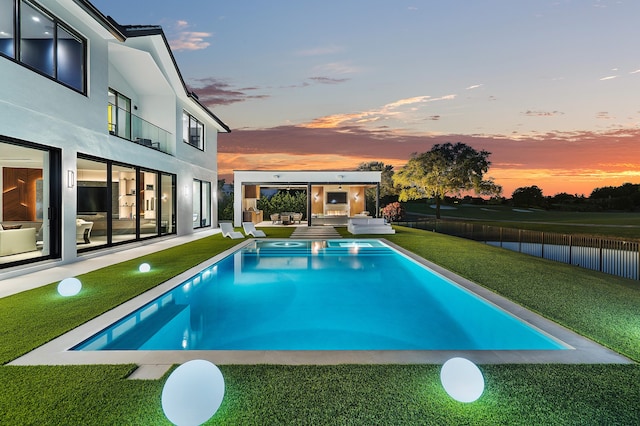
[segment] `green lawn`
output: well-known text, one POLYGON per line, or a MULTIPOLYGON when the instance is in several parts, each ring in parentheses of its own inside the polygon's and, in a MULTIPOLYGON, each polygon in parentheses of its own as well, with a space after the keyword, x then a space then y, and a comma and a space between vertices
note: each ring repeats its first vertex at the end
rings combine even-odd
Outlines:
MULTIPOLYGON (((504 206, 458 204, 451 206, 445 206, 441 212, 442 219, 482 221, 485 225, 510 227, 538 231, 553 232, 569 234, 581 234, 627 238, 640 239, 640 215, 636 212, 574 212, 554 210, 532 209, 515 209, 510 206, 504 206)), ((435 209, 423 201, 412 201, 404 204, 407 212, 422 215, 428 217, 435 217, 435 209)))
MULTIPOLYGON (((248 366, 220 366, 226 381, 226 395, 220 410, 208 424, 532 424, 637 424, 640 414, 640 365, 481 365, 487 386, 482 398, 471 404, 456 403, 446 395, 439 384, 439 365, 248 366)), ((448 236, 398 226, 397 233, 386 238, 424 257, 497 292, 639 361, 640 315, 640 283, 527 256, 448 236)), ((135 366, 5 367, 0 367, 0 424, 130 424, 134 425, 169 424, 162 414, 160 396, 164 380, 134 381, 124 379, 135 366)), ((80 276, 83 282, 82 298, 63 299, 54 294, 57 283, 0 300, 0 360, 5 363, 41 344, 237 243, 217 235, 143 257, 155 268, 143 277, 134 271, 142 259, 136 259, 80 276)), ((287 237, 293 229, 265 228, 269 236, 287 237)))

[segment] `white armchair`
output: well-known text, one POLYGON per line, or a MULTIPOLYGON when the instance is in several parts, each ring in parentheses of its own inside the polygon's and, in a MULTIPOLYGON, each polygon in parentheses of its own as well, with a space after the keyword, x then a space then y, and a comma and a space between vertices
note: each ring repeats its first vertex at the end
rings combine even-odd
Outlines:
POLYGON ((86 221, 82 219, 76 219, 76 243, 83 243, 87 244, 90 243, 90 234, 94 223, 90 221, 86 221))

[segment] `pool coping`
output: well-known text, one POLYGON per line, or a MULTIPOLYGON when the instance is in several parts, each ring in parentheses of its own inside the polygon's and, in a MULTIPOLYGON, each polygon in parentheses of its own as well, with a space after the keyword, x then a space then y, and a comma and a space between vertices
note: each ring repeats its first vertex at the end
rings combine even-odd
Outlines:
MULTIPOLYGON (((567 350, 508 350, 504 351, 490 350, 370 350, 340 351, 335 350, 277 351, 256 350, 250 351, 225 350, 171 351, 71 351, 70 349, 136 309, 151 301, 208 267, 241 248, 252 243, 255 239, 248 239, 105 313, 12 361, 7 365, 80 365, 103 364, 136 364, 149 367, 156 371, 153 376, 158 377, 172 365, 195 359, 204 359, 220 365, 231 364, 331 365, 336 364, 440 364, 455 356, 464 357, 478 364, 545 364, 549 363, 568 364, 633 364, 631 360, 529 310, 471 281, 457 275, 383 238, 363 238, 378 240, 416 261, 487 301, 510 313, 526 323, 568 346, 567 350)), ((266 238, 273 241, 286 240, 266 238)))

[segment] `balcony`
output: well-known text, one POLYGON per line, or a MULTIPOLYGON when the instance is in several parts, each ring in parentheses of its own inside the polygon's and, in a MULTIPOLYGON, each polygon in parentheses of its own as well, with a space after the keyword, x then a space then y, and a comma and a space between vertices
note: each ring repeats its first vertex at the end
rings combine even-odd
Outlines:
POLYGON ((168 154, 170 154, 171 133, 157 126, 126 110, 116 107, 113 103, 108 103, 108 130, 110 134, 168 154))

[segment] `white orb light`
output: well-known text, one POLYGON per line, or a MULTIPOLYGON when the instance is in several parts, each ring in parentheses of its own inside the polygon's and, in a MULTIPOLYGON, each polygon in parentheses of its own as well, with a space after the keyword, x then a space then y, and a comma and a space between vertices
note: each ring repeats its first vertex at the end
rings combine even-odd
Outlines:
POLYGON ((139 272, 145 273, 150 271, 151 268, 149 264, 147 263, 143 263, 139 265, 139 272))
POLYGON ((221 405, 224 395, 225 388, 223 376, 217 366, 207 360, 192 360, 181 365, 173 371, 167 380, 163 388, 161 400, 164 413, 167 418, 176 425, 199 425, 210 419, 221 405))
POLYGON ((60 295, 64 297, 75 296, 81 291, 82 285, 79 279, 75 278, 66 278, 58 283, 57 290, 60 295))
POLYGON ((447 393, 455 400, 466 403, 475 401, 481 396, 484 390, 484 378, 479 368, 472 362, 464 358, 458 357, 450 359, 443 364, 440 375, 442 385, 447 393))

